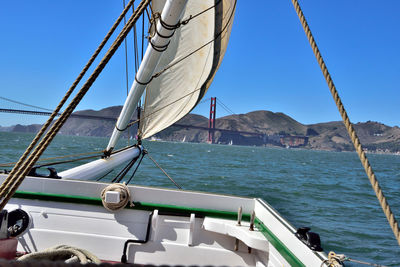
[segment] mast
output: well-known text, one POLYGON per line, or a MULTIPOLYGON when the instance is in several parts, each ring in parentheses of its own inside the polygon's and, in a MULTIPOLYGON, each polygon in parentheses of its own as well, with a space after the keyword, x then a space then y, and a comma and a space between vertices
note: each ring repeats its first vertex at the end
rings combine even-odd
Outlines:
POLYGON ((167 48, 170 40, 175 30, 174 26, 178 24, 188 0, 167 0, 161 15, 161 21, 158 20, 155 33, 151 39, 147 48, 145 55, 137 73, 129 93, 112 134, 105 153, 108 154, 114 149, 115 145, 119 138, 121 132, 125 130, 135 110, 147 84, 150 82, 162 54, 167 48))

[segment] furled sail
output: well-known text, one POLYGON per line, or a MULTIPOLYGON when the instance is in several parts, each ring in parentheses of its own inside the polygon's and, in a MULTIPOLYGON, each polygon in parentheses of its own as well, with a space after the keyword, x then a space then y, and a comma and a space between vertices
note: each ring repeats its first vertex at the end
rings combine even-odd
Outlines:
MULTIPOLYGON (((192 110, 206 93, 222 60, 226 50, 231 30, 236 4, 235 0, 203 0, 201 1, 188 1, 182 20, 189 19, 188 23, 183 25, 177 29, 167 49, 163 54, 155 71, 160 75, 153 79, 146 89, 144 109, 141 115, 139 135, 144 139, 153 135, 168 127, 180 119, 192 110)), ((162 10, 164 1, 156 0, 153 3, 153 12, 162 10)))

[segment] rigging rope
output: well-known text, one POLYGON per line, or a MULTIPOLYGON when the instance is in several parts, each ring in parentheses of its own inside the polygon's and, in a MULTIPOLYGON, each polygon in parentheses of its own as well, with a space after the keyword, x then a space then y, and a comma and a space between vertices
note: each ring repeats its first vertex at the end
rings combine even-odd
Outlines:
MULTIPOLYGON (((129 90, 129 83, 128 60, 127 43, 127 39, 126 37, 124 41, 125 53, 125 67, 126 85, 126 92, 128 96, 129 90)), ((124 10, 126 8, 125 4, 125 0, 123 0, 123 6, 124 10)), ((125 15, 123 19, 124 21, 124 25, 126 25, 126 19, 125 15)))
POLYGON ((159 164, 152 158, 148 152, 147 151, 148 156, 159 169, 173 182, 178 189, 182 189, 182 187, 171 178, 159 164))
MULTIPOLYGON (((51 157, 45 158, 41 158, 37 160, 37 162, 46 161, 57 159, 62 159, 71 157, 82 156, 86 156, 88 155, 99 154, 94 156, 95 157, 102 156, 105 154, 101 151, 94 151, 92 152, 80 153, 76 154, 72 154, 68 155, 51 157)), ((11 162, 7 163, 4 163, 0 164, 0 167, 6 167, 11 166, 16 164, 18 162, 11 162)), ((122 151, 132 147, 134 146, 129 146, 121 149, 115 150, 111 153, 111 155, 122 151)), ((62 163, 61 161, 57 161, 52 163, 48 163, 50 166, 50 164, 54 165, 62 163)), ((73 159, 76 160, 86 159, 88 157, 82 157, 84 158, 73 159)))
MULTIPOLYGON (((95 151, 93 152, 83 153, 67 155, 63 156, 59 156, 46 158, 41 158, 37 160, 40 161, 45 161, 57 159, 61 159, 71 157, 80 156, 84 156, 94 154, 99 154, 96 156, 99 156, 103 154, 103 153, 99 151, 95 151)), ((11 166, 16 164, 18 162, 11 162, 7 163, 2 163, 1 162, 0 167, 6 167, 11 166)))
POLYGON ((136 173, 145 155, 148 153, 147 150, 143 149, 142 151, 142 155, 136 167, 131 176, 126 183, 127 184, 129 184, 132 179, 136 173))
POLYGON ((314 53, 322 71, 338 109, 350 137, 352 141, 363 166, 372 186, 386 217, 400 246, 400 231, 397 220, 396 220, 386 199, 363 149, 359 139, 352 125, 342 102, 327 68, 320 52, 312 34, 304 15, 297 0, 292 0, 293 5, 299 18, 314 53))
MULTIPOLYGON (((125 52, 125 69, 126 87, 126 94, 128 97, 129 91, 129 78, 128 61, 128 52, 127 39, 129 38, 125 38, 124 42, 125 52)), ((129 140, 130 133, 129 135, 129 129, 127 133, 128 135, 128 136, 127 142, 129 146, 130 141, 129 143, 130 138, 129 140)), ((123 0, 123 7, 125 10, 125 0, 123 0)), ((126 18, 124 15, 124 25, 126 25, 126 18)), ((131 12, 134 12, 134 6, 132 3, 132 7, 133 11, 131 12)), ((135 63, 136 65, 136 62, 135 63)), ((135 71, 136 73, 136 70, 135 71)))
MULTIPOLYGON (((109 61, 142 13, 145 8, 149 4, 150 0, 142 0, 137 9, 132 15, 128 22, 124 27, 99 64, 66 109, 65 110, 60 117, 52 126, 45 136, 40 142, 30 156, 26 159, 27 156, 37 141, 34 140, 3 183, 0 187, 0 199, 1 197, 0 207, 1 211, 22 182, 26 175, 52 140, 56 134, 76 107, 109 61)), ((40 132, 43 133, 52 120, 56 115, 61 107, 62 101, 42 128, 40 132)), ((69 97, 70 90, 69 90, 63 100, 69 97)), ((118 19, 123 17, 125 9, 118 19)))
POLYGON ((125 176, 129 171, 134 164, 140 156, 140 155, 142 152, 142 148, 140 146, 136 146, 140 151, 139 155, 131 160, 117 175, 111 182, 114 183, 119 183, 125 176))
MULTIPOLYGON (((83 69, 65 95, 44 125, 42 127, 26 150, 12 170, 9 175, 0 186, 0 199, 4 197, 6 193, 6 187, 10 186, 12 179, 14 179, 16 172, 22 167, 24 162, 44 133, 58 114, 62 107, 68 99, 85 74, 99 54, 121 21, 123 17, 130 8, 126 8, 119 17, 109 31, 104 39, 91 57, 86 65, 83 69)), ((128 3, 128 6, 132 5, 133 0, 128 3)), ((0 211, 3 207, 0 202, 0 211)))
MULTIPOLYGON (((46 260, 59 261, 63 260, 65 263, 70 264, 74 263, 87 264, 89 263, 100 264, 101 262, 95 255, 88 251, 79 248, 66 245, 60 245, 55 247, 49 248, 43 251, 35 252, 27 254, 22 256, 17 259, 19 261, 26 261, 30 262, 35 261, 41 261, 46 260)), ((41 262, 40 262, 40 264, 50 266, 46 264, 41 262)), ((35 263, 31 265, 36 265, 35 263)))
POLYGON ((367 262, 358 260, 352 259, 348 257, 343 254, 336 254, 335 252, 331 251, 330 251, 328 255, 328 259, 324 260, 321 264, 320 266, 322 267, 326 263, 329 267, 344 266, 343 262, 347 261, 354 262, 360 264, 378 267, 388 267, 388 266, 377 264, 367 262))

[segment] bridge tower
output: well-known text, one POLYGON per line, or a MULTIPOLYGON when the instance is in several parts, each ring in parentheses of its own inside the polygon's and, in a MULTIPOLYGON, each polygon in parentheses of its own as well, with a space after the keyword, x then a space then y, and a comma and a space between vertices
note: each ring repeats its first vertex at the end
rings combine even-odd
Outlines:
POLYGON ((208 129, 209 127, 208 138, 208 143, 212 144, 213 143, 214 143, 215 122, 216 120, 216 97, 211 97, 210 108, 209 122, 208 129))

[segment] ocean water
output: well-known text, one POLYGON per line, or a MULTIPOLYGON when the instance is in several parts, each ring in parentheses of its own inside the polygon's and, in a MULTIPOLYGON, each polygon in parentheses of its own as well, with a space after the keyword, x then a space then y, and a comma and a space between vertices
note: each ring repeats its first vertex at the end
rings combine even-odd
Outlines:
MULTIPOLYGON (((263 198, 296 227, 309 226, 315 232, 320 234, 323 248, 327 252, 332 250, 354 259, 390 266, 400 266, 400 248, 381 209, 356 153, 286 149, 200 144, 163 142, 143 142, 149 153, 166 171, 171 177, 185 189, 263 198)), ((400 218, 400 156, 390 155, 370 155, 368 157, 394 213, 400 218)), ((57 136, 43 157, 49 157, 103 150, 109 139, 103 138, 68 136, 57 136)), ((0 132, 0 163, 16 161, 33 138, 33 134, 20 134, 0 132)), ((173 188, 175 187, 163 173, 155 166, 151 160, 145 157, 132 182, 134 184, 173 188)), ((56 166, 58 172, 81 163, 70 163, 62 167, 56 166)), ((104 178, 110 180, 117 174, 115 172, 104 178)), ((348 262, 345 266, 363 266, 348 262)), ((119 145, 125 145, 129 142, 123 139, 119 145)))

